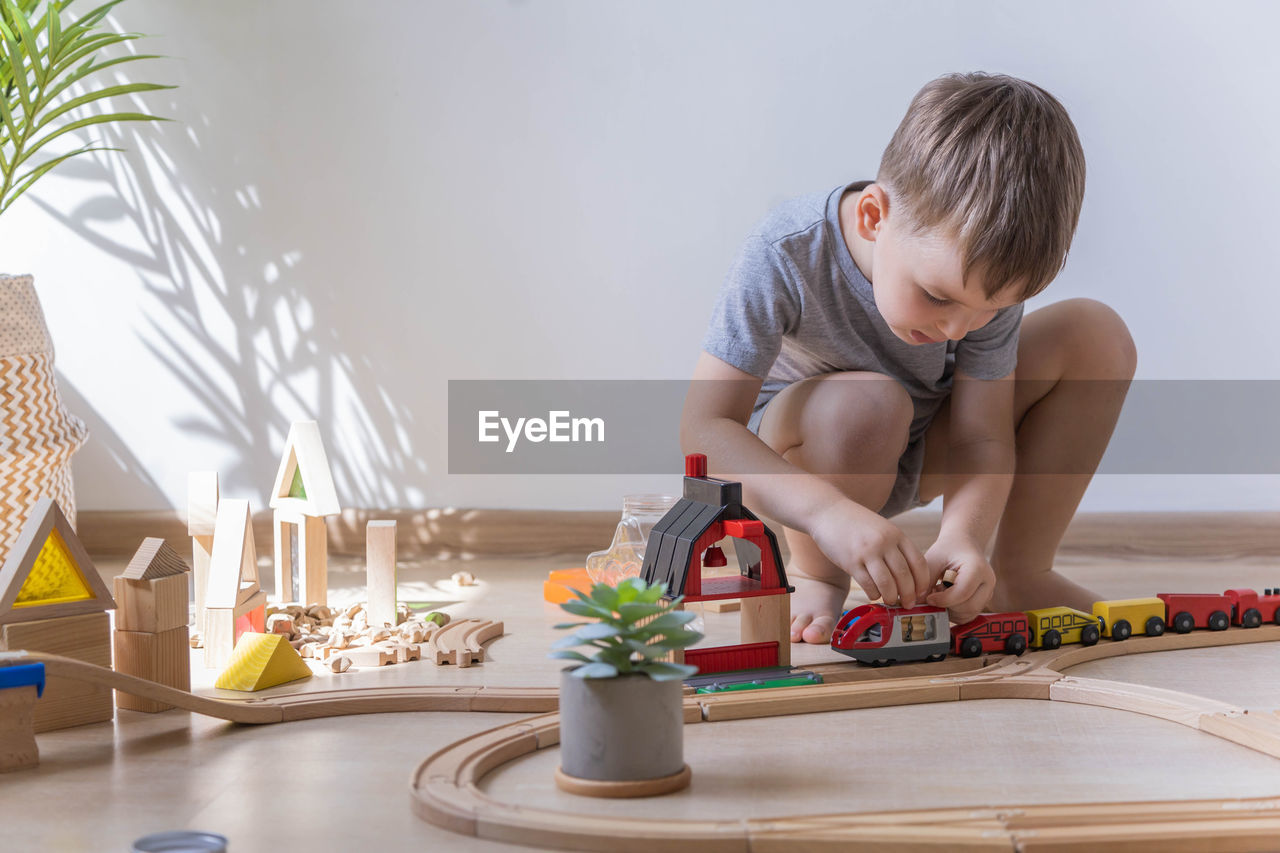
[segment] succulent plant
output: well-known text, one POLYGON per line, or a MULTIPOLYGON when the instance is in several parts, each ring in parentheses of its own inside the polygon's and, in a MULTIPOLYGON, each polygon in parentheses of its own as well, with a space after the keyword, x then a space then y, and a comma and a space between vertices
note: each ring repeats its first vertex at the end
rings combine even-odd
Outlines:
POLYGON ((634 673, 646 675, 657 681, 683 679, 696 673, 697 667, 660 660, 675 650, 686 648, 701 640, 703 635, 687 627, 696 614, 677 610, 683 596, 664 604, 661 600, 666 586, 660 582, 650 585, 640 578, 630 577, 619 582, 616 588, 604 583, 596 583, 587 594, 574 589, 575 598, 560 604, 563 611, 593 620, 558 624, 556 629, 577 629, 553 645, 549 657, 576 661, 582 664, 570 671, 573 676, 581 678, 610 678, 634 673), (594 650, 590 655, 570 649, 583 645, 594 650))

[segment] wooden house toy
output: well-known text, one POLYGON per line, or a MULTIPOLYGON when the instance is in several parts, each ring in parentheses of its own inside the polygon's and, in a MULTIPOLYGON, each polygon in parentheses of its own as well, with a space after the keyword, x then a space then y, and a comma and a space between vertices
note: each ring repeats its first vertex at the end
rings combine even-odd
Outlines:
POLYGON ((276 592, 281 602, 296 601, 304 605, 327 604, 327 517, 341 512, 317 422, 301 421, 291 425, 269 504, 274 511, 273 521, 276 592))
MULTIPOLYGON (((0 574, 0 650, 38 651, 73 658, 110 669, 111 663, 111 631, 108 611, 117 606, 83 546, 55 501, 44 497, 35 504, 0 574)), ((40 732, 111 720, 114 715, 110 688, 50 676, 34 712, 34 731, 40 732)))
POLYGON ((247 631, 264 632, 266 595, 259 585, 256 551, 248 500, 242 499, 223 499, 219 503, 205 605, 204 647, 206 668, 222 669, 231 657, 237 639, 247 631))
POLYGON ((674 661, 698 666, 701 675, 746 669, 790 666, 790 592, 776 536, 741 503, 741 483, 708 478, 705 454, 687 455, 683 498, 651 529, 641 575, 647 583, 664 582, 668 600, 683 595, 685 603, 741 598, 741 641, 739 645, 679 650, 673 653, 674 661), (740 572, 737 576, 702 578, 703 565, 722 566, 728 563, 716 543, 733 536, 740 572))
MULTIPOLYGON (((117 610, 114 637, 116 671, 140 677, 182 690, 190 690, 190 654, 188 625, 189 567, 161 538, 148 538, 143 542, 123 574, 113 579, 117 610)), ((170 705, 117 691, 116 702, 118 708, 152 713, 170 709, 170 705)))

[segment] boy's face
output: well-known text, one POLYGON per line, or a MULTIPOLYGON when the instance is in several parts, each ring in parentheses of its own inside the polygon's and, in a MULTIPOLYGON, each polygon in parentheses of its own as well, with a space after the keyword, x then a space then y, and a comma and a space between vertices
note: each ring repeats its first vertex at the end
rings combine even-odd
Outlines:
POLYGON ((980 270, 971 271, 967 287, 963 276, 962 255, 956 242, 945 234, 927 231, 912 233, 906 225, 904 216, 876 215, 888 211, 873 205, 860 204, 857 214, 857 234, 870 243, 870 277, 877 307, 890 329, 902 340, 917 345, 960 339, 991 321, 998 310, 1018 303, 1017 290, 1009 287, 989 300, 983 292, 980 270))

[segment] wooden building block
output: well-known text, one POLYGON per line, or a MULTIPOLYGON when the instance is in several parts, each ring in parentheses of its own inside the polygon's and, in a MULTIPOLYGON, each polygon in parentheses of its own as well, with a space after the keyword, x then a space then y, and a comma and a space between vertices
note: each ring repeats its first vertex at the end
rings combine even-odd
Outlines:
POLYGON ((352 665, 359 667, 373 667, 387 665, 396 663, 397 657, 396 653, 376 646, 365 646, 339 650, 339 654, 350 659, 352 665))
POLYGON ((715 599, 707 601, 701 603, 703 608, 707 611, 720 613, 729 612, 738 612, 741 608, 741 599, 715 599))
POLYGON ((0 689, 0 773, 37 766, 39 758, 38 748, 34 735, 34 708, 37 701, 37 687, 34 683, 21 686, 0 689))
POLYGON ((741 600, 741 643, 778 642, 778 666, 790 666, 790 595, 785 594, 750 596, 741 600))
MULTIPOLYGON (((111 641, 109 616, 104 612, 75 616, 11 623, 0 626, 0 651, 23 650, 45 652, 84 661, 107 669, 111 668, 111 641)), ((50 676, 34 712, 34 729, 37 733, 110 720, 114 717, 111 691, 108 687, 50 676)))
POLYGON ((220 670, 224 668, 230 659, 237 641, 246 632, 265 633, 265 607, 267 599, 265 592, 259 589, 243 604, 233 608, 206 608, 204 632, 204 659, 206 667, 220 670))
MULTIPOLYGON (((183 625, 160 633, 153 633, 118 630, 114 632, 115 671, 186 691, 190 691, 190 661, 189 634, 187 626, 183 625)), ((171 705, 121 692, 116 692, 116 708, 153 713, 171 709, 171 705)))
POLYGON ((368 521, 366 529, 368 615, 369 625, 377 627, 384 626, 395 627, 397 618, 396 521, 368 521))
POLYGON ((188 482, 188 533, 192 538, 193 553, 192 562, 192 582, 194 593, 194 625, 199 632, 204 624, 204 601, 207 587, 209 567, 211 559, 219 495, 218 472, 190 472, 188 482))
POLYGON ((0 571, 0 623, 33 621, 100 612, 115 608, 115 602, 82 544, 56 502, 48 498, 41 498, 32 509, 19 537, 0 571))
POLYGON ((188 625, 189 575, 184 573, 147 580, 132 580, 120 575, 114 579, 114 591, 117 604, 116 626, 118 630, 160 633, 188 625))
POLYGON ((219 676, 215 684, 216 688, 251 692, 310 677, 312 672, 289 642, 281 635, 247 632, 238 640, 234 652, 225 669, 219 676))

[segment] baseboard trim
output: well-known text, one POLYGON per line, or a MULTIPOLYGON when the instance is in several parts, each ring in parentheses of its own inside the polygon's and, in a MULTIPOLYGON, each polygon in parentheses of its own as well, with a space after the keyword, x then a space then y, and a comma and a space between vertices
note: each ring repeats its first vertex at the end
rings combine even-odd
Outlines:
MULTIPOLYGON (((329 520, 329 546, 334 554, 363 554, 365 526, 370 519, 396 520, 398 527, 398 552, 405 557, 447 559, 505 556, 537 556, 579 553, 583 555, 608 546, 618 519, 617 511, 576 511, 469 509, 428 509, 381 511, 348 510, 329 520)), ((1224 559, 1248 557, 1280 557, 1280 512, 1211 512, 1155 513, 1128 512, 1124 513, 1084 513, 1076 517, 1063 540, 1060 554, 1121 558, 1224 559)), ((83 510, 78 514, 78 532, 91 555, 109 557, 130 556, 147 536, 164 537, 174 547, 188 539, 185 520, 176 512, 115 512, 83 510)), ((894 519, 920 548, 926 548, 936 536, 941 516, 939 512, 916 511, 894 519)), ((255 541, 260 555, 270 553, 272 530, 270 511, 254 514, 255 541)), ((190 554, 189 541, 179 552, 190 554)))

